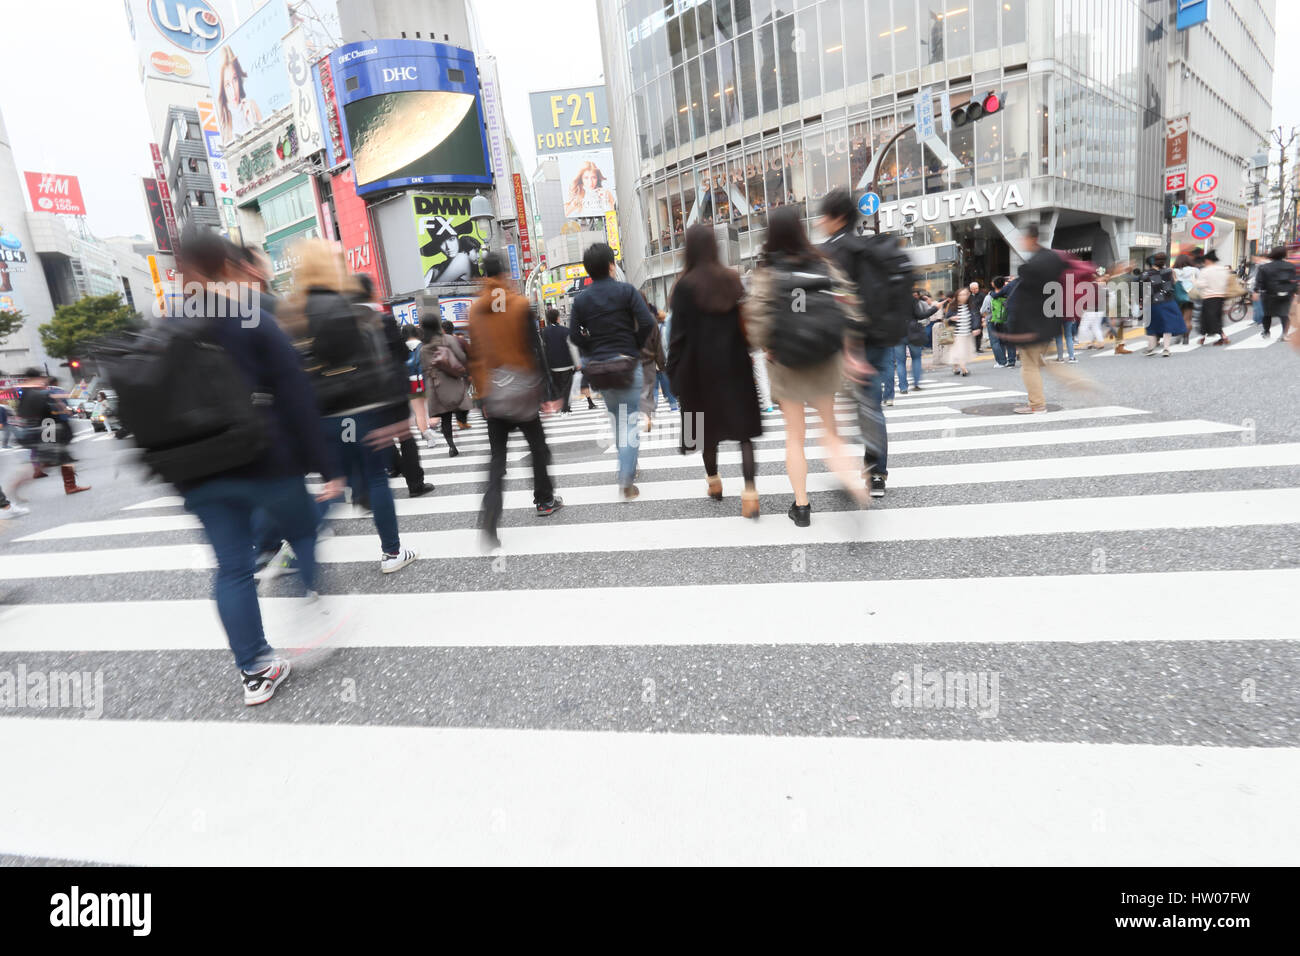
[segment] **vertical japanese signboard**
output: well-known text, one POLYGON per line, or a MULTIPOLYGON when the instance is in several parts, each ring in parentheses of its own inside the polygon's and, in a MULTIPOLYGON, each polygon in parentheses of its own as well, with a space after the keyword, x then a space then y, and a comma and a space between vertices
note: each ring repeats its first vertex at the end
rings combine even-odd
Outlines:
POLYGON ((527 217, 521 175, 516 172, 513 176, 513 185, 515 198, 517 222, 525 272, 530 271, 532 266, 532 256, 528 230, 527 217))
POLYGON ((176 220, 160 149, 156 143, 151 143, 150 148, 154 167, 157 191, 159 195, 168 236, 173 249, 179 245, 179 239, 176 220))

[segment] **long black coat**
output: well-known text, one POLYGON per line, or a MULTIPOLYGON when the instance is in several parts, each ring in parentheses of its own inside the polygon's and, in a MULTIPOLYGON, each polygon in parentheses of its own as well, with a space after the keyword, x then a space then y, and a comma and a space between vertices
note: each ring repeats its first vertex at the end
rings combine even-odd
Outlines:
POLYGON ((699 308, 684 283, 677 283, 671 298, 672 320, 666 370, 674 393, 685 412, 702 414, 700 425, 704 442, 750 439, 761 434, 762 424, 749 350, 742 333, 738 305, 723 313, 708 313, 699 308))

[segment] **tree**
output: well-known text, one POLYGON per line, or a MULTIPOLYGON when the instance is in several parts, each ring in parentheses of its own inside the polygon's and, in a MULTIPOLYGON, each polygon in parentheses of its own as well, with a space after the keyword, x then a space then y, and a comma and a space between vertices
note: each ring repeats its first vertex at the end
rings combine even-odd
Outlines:
POLYGON ((0 345, 4 344, 7 339, 21 328, 25 321, 26 317, 24 313, 18 310, 0 310, 0 345))
POLYGON ((57 358, 67 358, 76 354, 78 349, 91 341, 114 332, 137 327, 142 324, 141 315, 123 303, 119 293, 109 295, 87 296, 74 303, 57 308, 51 321, 38 327, 43 347, 48 354, 57 358))

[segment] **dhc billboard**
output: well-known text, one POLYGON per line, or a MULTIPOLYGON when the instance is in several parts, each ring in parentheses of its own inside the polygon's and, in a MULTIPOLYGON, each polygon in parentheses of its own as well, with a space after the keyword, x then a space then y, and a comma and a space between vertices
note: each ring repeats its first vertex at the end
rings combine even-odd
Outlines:
POLYGON ((457 183, 491 185, 492 179, 474 55, 470 51, 442 43, 412 40, 371 40, 342 46, 330 55, 330 65, 345 147, 354 170, 357 192, 361 195, 410 186, 457 183))

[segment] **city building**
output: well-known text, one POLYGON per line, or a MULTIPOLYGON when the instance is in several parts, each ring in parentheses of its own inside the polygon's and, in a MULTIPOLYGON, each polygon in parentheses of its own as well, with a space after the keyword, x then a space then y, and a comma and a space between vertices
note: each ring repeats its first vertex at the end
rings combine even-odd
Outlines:
MULTIPOLYGON (((1209 240, 1224 261, 1237 262, 1246 254, 1247 203, 1242 194, 1248 158, 1272 146, 1269 134, 1271 121, 1276 12, 1276 0, 1219 0, 1212 5, 1205 23, 1171 33, 1165 116, 1189 116, 1188 155, 1188 184, 1205 175, 1213 175, 1219 184, 1212 197, 1217 206, 1214 235, 1209 240)), ((1188 221, 1174 227, 1175 247, 1203 244, 1187 234, 1188 221)), ((1276 197, 1272 214, 1276 225, 1276 197)))
POLYGON ((42 348, 37 328, 52 318, 54 307, 28 224, 28 208, 21 179, 15 162, 7 128, 0 112, 0 310, 22 312, 26 317, 24 324, 0 344, 0 371, 13 372, 29 366, 50 367, 51 361, 42 348))
POLYGON ((563 194, 558 161, 553 157, 548 157, 539 162, 532 178, 532 188, 537 208, 536 221, 540 222, 542 238, 548 239, 559 235, 566 221, 565 216, 563 194))
POLYGON ((94 238, 85 228, 83 220, 47 212, 32 212, 27 215, 28 229, 54 308, 73 303, 86 296, 121 295, 125 302, 143 315, 152 315, 154 298, 152 279, 146 258, 131 247, 94 238))
MULTIPOLYGON (((1014 271, 1020 229, 1036 222, 1046 242, 1105 263, 1141 258, 1165 243, 1163 177, 1167 64, 1174 31, 1174 0, 969 0, 858 0, 716 0, 665 5, 654 0, 602 0, 598 7, 622 201, 619 213, 628 276, 663 301, 678 266, 684 228, 697 221, 716 225, 727 262, 749 269, 761 249, 767 210, 792 204, 815 226, 818 202, 833 185, 868 192, 867 170, 876 159, 881 229, 900 232, 914 248, 922 284, 935 290, 1014 271), (937 147, 922 146, 912 131, 888 143, 912 122, 919 89, 936 112, 937 147), (1000 112, 945 130, 943 103, 954 109, 997 93, 1000 112)), ((1215 5, 1245 19, 1271 62, 1271 3, 1227 0, 1215 5)), ((1252 140, 1225 147, 1235 155, 1254 151, 1252 140)))
POLYGON ((176 217, 178 231, 184 232, 187 227, 217 229, 221 228, 221 216, 197 109, 172 105, 167 111, 162 140, 162 151, 164 170, 176 217))

